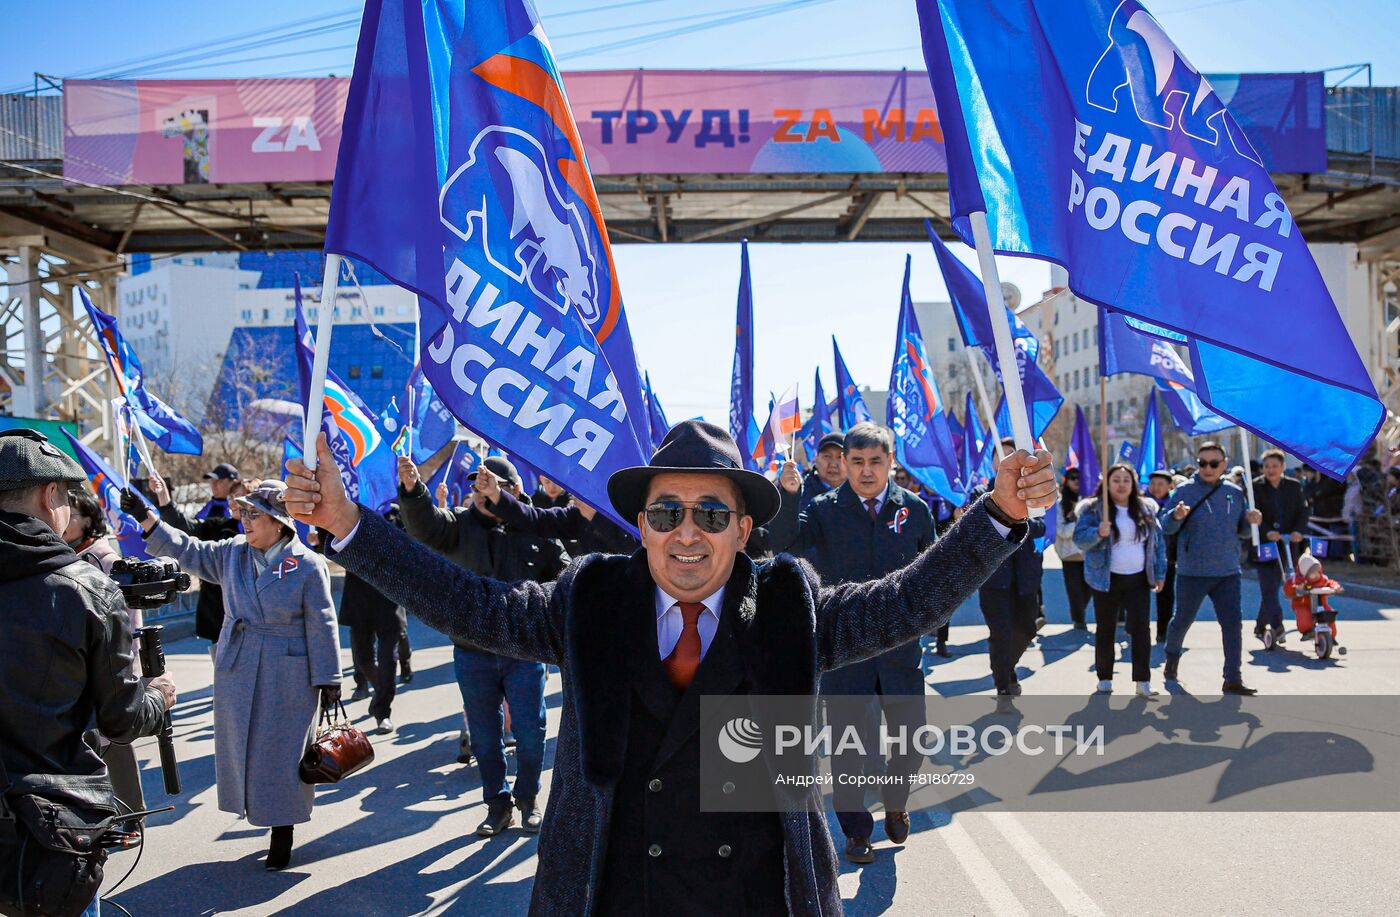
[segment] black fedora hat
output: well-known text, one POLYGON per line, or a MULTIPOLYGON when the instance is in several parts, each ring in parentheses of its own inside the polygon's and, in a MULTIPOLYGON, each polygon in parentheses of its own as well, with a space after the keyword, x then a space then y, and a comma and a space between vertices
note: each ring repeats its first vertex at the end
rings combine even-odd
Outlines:
POLYGON ((753 517, 755 526, 762 526, 775 516, 781 503, 777 487, 761 474, 744 469, 739 450, 728 432, 713 424, 691 420, 677 424, 667 434, 647 465, 623 469, 612 474, 608 482, 608 494, 613 506, 622 518, 633 521, 645 507, 650 480, 660 473, 704 473, 726 477, 737 485, 744 500, 745 514, 753 517))

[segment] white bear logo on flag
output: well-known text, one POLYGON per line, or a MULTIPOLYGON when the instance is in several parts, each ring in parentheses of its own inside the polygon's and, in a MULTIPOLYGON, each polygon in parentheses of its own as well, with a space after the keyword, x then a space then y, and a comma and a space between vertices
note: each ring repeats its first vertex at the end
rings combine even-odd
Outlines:
POLYGON ((1218 146, 1223 133, 1238 154, 1262 166, 1261 158, 1236 125, 1232 129, 1225 107, 1207 80, 1185 57, 1154 17, 1136 0, 1122 0, 1110 18, 1109 44, 1090 73, 1085 98, 1091 106, 1116 114, 1119 110, 1119 90, 1127 86, 1136 116, 1145 123, 1169 130, 1174 129, 1212 146, 1218 146))

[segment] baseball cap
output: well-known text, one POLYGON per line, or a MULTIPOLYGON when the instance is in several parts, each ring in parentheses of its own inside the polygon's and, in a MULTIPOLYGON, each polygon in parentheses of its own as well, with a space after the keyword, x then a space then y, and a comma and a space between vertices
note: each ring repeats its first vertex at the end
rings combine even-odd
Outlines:
POLYGON ((843 434, 838 432, 833 432, 825 435, 820 439, 817 450, 818 454, 828 448, 832 447, 844 450, 844 445, 845 439, 843 434))
POLYGON ((235 480, 240 480, 240 475, 237 469, 233 465, 226 463, 220 463, 211 470, 203 475, 204 479, 235 480))
MULTIPOLYGON (((514 465, 504 457, 498 456, 489 456, 481 463, 496 476, 517 487, 521 486, 521 479, 514 465)), ((468 480, 474 480, 478 472, 473 472, 468 476, 468 480)))

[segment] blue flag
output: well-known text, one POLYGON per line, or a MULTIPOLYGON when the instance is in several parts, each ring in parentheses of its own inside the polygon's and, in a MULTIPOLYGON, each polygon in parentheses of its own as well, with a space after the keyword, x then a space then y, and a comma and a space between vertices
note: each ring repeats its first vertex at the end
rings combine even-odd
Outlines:
POLYGON ((1211 86, 1137 0, 918 0, 924 48, 945 137, 953 226, 965 242, 971 239, 970 213, 985 211, 993 249, 1004 254, 1042 257, 1065 266, 1075 295, 1188 336, 1197 393, 1208 406, 1339 478, 1364 454, 1386 414, 1302 236, 1256 152, 1211 86))
POLYGON ((857 386, 851 377, 843 359, 834 335, 832 339, 835 364, 836 382, 840 406, 839 413, 839 422, 843 431, 847 431, 857 423, 870 422, 872 417, 857 386))
MULTIPOLYGON (((395 500, 397 495, 397 471, 394 453, 381 434, 379 420, 357 395, 333 372, 327 371, 321 429, 335 458, 347 496, 377 512, 395 500)), ((303 408, 309 400, 315 345, 305 317, 298 277, 294 284, 295 315, 294 329, 299 381, 303 408)))
POLYGON ((648 409, 649 425, 652 450, 659 448, 662 441, 671 428, 663 408, 650 382, 649 373, 644 375, 645 393, 648 409))
POLYGON ((896 459, 914 478, 942 498, 959 505, 965 502, 967 490, 962 478, 958 459, 945 418, 946 412, 933 373, 914 310, 910 289, 911 255, 906 257, 899 318, 887 402, 887 422, 895 434, 896 459))
POLYGON ((1142 437, 1136 453, 1136 462, 1140 483, 1146 486, 1150 473, 1166 467, 1164 444, 1159 420, 1156 395, 1153 391, 1149 396, 1146 411, 1146 415, 1142 437))
POLYGON ((613 471, 646 463, 650 449, 648 423, 635 354, 602 212, 552 52, 529 0, 413 2, 409 0, 370 0, 365 9, 343 127, 324 249, 364 261, 420 297, 423 370, 434 390, 457 418, 488 441, 506 448, 618 522, 605 491, 613 471))
POLYGON ((425 462, 454 439, 457 427, 456 420, 450 410, 435 393, 420 364, 414 367, 406 387, 407 391, 403 403, 405 410, 410 408, 411 420, 413 427, 411 457, 415 463, 425 462))
POLYGON ((961 464, 963 469, 962 477, 969 492, 978 487, 989 487, 994 476, 994 462, 997 437, 989 436, 984 439, 980 448, 975 447, 973 438, 969 436, 964 441, 961 464))
POLYGON ((976 410, 974 399, 970 390, 966 395, 964 419, 964 435, 972 441, 972 451, 979 452, 986 436, 986 431, 976 410))
POLYGON ((93 304, 85 291, 79 288, 80 299, 92 323, 95 334, 114 377, 119 396, 125 399, 126 406, 146 439, 155 443, 168 453, 202 455, 202 436, 193 424, 145 388, 143 372, 139 358, 120 332, 116 318, 100 310, 93 304))
POLYGON ((826 399, 820 376, 820 368, 815 371, 815 393, 813 409, 811 415, 799 432, 808 458, 815 458, 822 437, 834 430, 831 418, 830 407, 826 399))
MULTIPOLYGON (((125 477, 113 469, 96 453, 65 429, 61 430, 67 438, 73 452, 88 478, 89 483, 101 506, 114 536, 118 542, 122 556, 145 558, 150 556, 146 550, 139 521, 120 510, 121 491, 129 487, 125 477)), ((149 508, 155 509, 140 491, 134 491, 149 508)))
POLYGON ((1138 453, 1137 446, 1129 440, 1125 440, 1121 443, 1117 461, 1121 463, 1125 463, 1136 468, 1138 463, 1138 453))
POLYGON ((1233 422, 1216 414, 1206 407, 1194 391, 1181 384, 1158 379, 1156 385, 1177 427, 1188 436, 1196 436, 1216 432, 1234 426, 1233 422))
POLYGON ((757 424, 754 418, 754 372, 753 301, 747 240, 741 240, 741 269, 736 308, 736 338, 734 359, 732 368, 729 428, 745 464, 751 470, 758 470, 758 465, 753 458, 754 450, 759 448, 757 424))
POLYGON ((1210 411, 1196 393, 1195 377, 1190 367, 1177 352, 1175 345, 1185 343, 1184 336, 1116 312, 1099 309, 1098 340, 1101 372, 1105 377, 1121 373, 1135 373, 1153 377, 1178 426, 1191 437, 1232 427, 1235 423, 1210 411))
MULTIPOLYGON (((970 269, 953 255, 926 219, 925 226, 947 287, 954 312, 965 346, 979 348, 990 363, 999 381, 1004 385, 982 283, 970 269)), ((1064 402, 1063 396, 1037 363, 1040 347, 1040 341, 1008 307, 1005 312, 1009 323, 1025 400, 1030 417, 1033 437, 1040 438, 1064 402)), ((1011 430, 1008 413, 1008 423, 1002 429, 1011 430)))
POLYGON ((960 452, 965 435, 965 430, 963 425, 958 419, 952 410, 948 410, 945 414, 945 418, 947 423, 954 448, 960 452))
POLYGON ((1066 467, 1079 469, 1079 494, 1083 497, 1089 497, 1098 485, 1101 473, 1097 451, 1087 422, 1081 407, 1075 406, 1075 423, 1072 433, 1066 467))

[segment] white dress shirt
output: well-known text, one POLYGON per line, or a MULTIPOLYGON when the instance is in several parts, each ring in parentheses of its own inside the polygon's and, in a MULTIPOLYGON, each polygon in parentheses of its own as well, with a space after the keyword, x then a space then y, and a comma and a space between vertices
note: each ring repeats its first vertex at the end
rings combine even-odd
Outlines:
MULTIPOLYGON (((655 595, 657 642, 660 659, 665 660, 674 650, 683 632, 684 620, 678 601, 658 586, 655 595)), ((717 592, 703 600, 704 610, 700 613, 697 623, 701 644, 700 655, 703 659, 717 631, 725 589, 721 587, 717 592)))
MULTIPOLYGON (((887 483, 887 486, 875 498, 874 513, 877 517, 881 513, 884 504, 889 497, 891 484, 887 483)), ((868 508, 869 504, 866 501, 867 498, 861 498, 857 495, 863 508, 868 508)))

